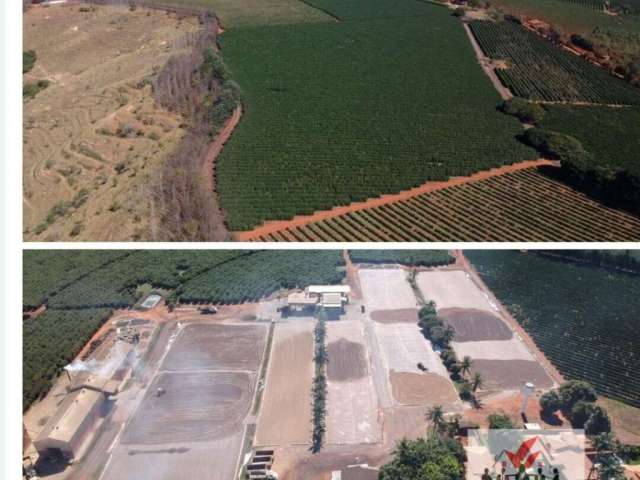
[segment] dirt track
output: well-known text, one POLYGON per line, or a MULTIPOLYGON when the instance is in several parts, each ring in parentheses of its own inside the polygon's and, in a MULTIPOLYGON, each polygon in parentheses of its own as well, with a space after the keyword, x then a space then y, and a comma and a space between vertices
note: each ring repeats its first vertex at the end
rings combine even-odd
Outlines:
POLYGON ((335 207, 330 210, 318 211, 313 214, 297 216, 290 220, 278 221, 268 221, 252 230, 234 233, 234 239, 241 241, 249 241, 267 235, 291 228, 303 226, 311 223, 336 217, 345 214, 409 199, 423 194, 445 189, 446 188, 486 179, 508 173, 530 168, 542 166, 558 166, 558 162, 545 159, 538 159, 478 172, 469 176, 452 178, 447 181, 437 182, 427 182, 417 187, 394 194, 383 195, 379 197, 360 202, 355 202, 348 205, 335 207))
POLYGON ((232 114, 232 115, 209 147, 203 161, 202 170, 203 177, 209 184, 210 190, 215 191, 214 171, 215 171, 214 165, 217 158, 225 144, 229 139, 240 120, 242 113, 241 107, 237 107, 232 114))

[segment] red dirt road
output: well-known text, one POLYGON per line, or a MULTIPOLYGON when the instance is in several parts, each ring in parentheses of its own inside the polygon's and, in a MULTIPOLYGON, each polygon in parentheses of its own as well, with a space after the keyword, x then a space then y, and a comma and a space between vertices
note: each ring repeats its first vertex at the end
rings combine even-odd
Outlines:
POLYGON ((248 241, 294 227, 300 227, 311 223, 336 217, 345 214, 409 199, 423 194, 441 190, 449 187, 461 185, 525 169, 543 166, 558 166, 559 162, 546 159, 538 159, 500 167, 475 173, 469 176, 459 177, 454 177, 446 181, 436 182, 427 182, 417 187, 394 194, 383 195, 379 197, 360 202, 354 202, 348 205, 335 207, 330 210, 318 211, 311 215, 297 216, 290 220, 276 221, 268 221, 252 230, 234 233, 234 238, 239 241, 248 241))

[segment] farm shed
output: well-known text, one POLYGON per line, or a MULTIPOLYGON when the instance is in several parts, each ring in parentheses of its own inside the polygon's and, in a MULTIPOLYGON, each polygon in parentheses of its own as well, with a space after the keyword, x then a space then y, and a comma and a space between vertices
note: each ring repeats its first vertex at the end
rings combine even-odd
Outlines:
POLYGON ((33 443, 40 455, 47 455, 51 453, 60 453, 69 458, 77 458, 84 442, 90 435, 91 430, 100 416, 101 408, 106 399, 102 392, 84 388, 72 392, 65 398, 54 416, 48 421, 43 430, 33 443))
POLYGON ((318 303, 318 296, 310 296, 305 292, 295 292, 290 294, 287 299, 287 304, 291 312, 296 312, 313 311, 318 303))

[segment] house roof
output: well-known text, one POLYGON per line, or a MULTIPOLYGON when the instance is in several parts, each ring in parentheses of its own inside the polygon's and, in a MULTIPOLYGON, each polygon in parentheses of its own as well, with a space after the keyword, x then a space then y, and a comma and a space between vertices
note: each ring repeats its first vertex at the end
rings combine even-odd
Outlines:
POLYGON ((314 294, 337 293, 347 294, 350 293, 351 289, 348 285, 312 285, 307 288, 308 293, 314 294))

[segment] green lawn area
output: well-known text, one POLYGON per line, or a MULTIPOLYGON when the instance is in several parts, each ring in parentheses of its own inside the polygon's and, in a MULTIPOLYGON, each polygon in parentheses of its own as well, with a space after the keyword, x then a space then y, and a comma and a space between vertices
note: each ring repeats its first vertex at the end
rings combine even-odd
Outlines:
POLYGON ((256 25, 290 24, 316 22, 329 22, 336 21, 332 17, 315 8, 299 0, 162 0, 157 3, 212 9, 221 20, 222 25, 225 29, 243 26, 256 25))
POLYGON ((250 27, 227 30, 220 38, 224 59, 243 92, 245 110, 241 122, 216 163, 218 188, 231 230, 249 229, 267 219, 282 219, 417 186, 427 180, 444 179, 535 157, 536 153, 515 140, 521 129, 519 122, 495 110, 501 99, 480 67, 460 22, 445 8, 424 3, 410 5, 421 16, 298 25, 250 27))

